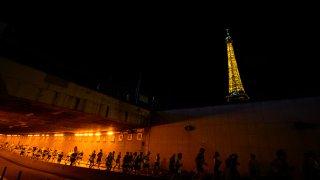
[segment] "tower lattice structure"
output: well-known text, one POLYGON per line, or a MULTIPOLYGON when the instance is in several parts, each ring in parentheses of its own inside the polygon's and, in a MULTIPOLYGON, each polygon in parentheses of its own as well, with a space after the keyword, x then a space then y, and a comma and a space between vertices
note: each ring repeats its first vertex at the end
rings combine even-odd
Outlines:
POLYGON ((248 100, 249 98, 245 92, 240 76, 238 68, 233 47, 233 42, 230 35, 228 31, 228 29, 226 29, 227 33, 226 42, 227 47, 228 65, 228 71, 229 85, 228 96, 226 96, 227 100, 227 102, 236 102, 248 100))

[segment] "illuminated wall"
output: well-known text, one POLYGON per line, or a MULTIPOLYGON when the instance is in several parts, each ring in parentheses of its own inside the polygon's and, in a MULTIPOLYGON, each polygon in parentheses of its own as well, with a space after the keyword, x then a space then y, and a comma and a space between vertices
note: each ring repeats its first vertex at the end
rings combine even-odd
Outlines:
POLYGON ((118 152, 122 152, 122 158, 126 152, 142 152, 146 153, 146 136, 142 133, 136 133, 132 134, 124 133, 118 133, 112 135, 102 134, 98 136, 94 135, 83 135, 79 136, 71 135, 58 136, 50 135, 28 136, 14 136, 0 135, 0 143, 8 142, 9 144, 20 145, 36 146, 40 148, 49 148, 56 149, 62 151, 66 154, 69 152, 73 151, 74 147, 77 146, 78 150, 84 152, 83 160, 87 161, 90 153, 95 149, 97 153, 102 148, 104 155, 102 159, 104 160, 109 152, 114 151, 118 154, 118 152))

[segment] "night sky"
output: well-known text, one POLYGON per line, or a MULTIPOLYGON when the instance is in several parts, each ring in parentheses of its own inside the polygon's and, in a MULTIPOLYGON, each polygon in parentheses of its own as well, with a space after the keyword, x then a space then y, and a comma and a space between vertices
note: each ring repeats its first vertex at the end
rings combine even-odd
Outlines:
POLYGON ((312 6, 304 7, 300 5, 290 7, 259 4, 244 8, 240 8, 236 5, 222 8, 217 7, 211 8, 205 6, 167 9, 129 12, 125 10, 111 12, 102 8, 87 10, 64 9, 59 11, 43 9, 39 14, 33 15, 27 13, 19 15, 19 10, 2 15, 0 20, 2 24, 1 43, 1 56, 9 57, 19 62, 30 65, 54 75, 123 99, 128 94, 133 98, 141 74, 141 93, 146 95, 155 97, 158 109, 164 109, 209 106, 226 103, 225 98, 228 92, 227 54, 225 41, 226 33, 225 29, 228 28, 234 43, 235 54, 241 78, 246 92, 252 101, 295 98, 318 95, 320 89, 318 77, 319 45, 319 31, 317 13, 312 6))

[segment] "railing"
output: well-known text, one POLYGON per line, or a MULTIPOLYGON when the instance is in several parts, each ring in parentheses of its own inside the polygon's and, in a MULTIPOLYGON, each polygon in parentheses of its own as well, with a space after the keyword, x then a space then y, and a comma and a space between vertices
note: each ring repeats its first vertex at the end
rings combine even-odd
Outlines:
MULTIPOLYGON (((7 169, 6 165, 3 170, 2 174, 0 178, 0 180, 6 180, 5 176, 4 178, 5 174, 5 173, 7 169)), ((17 180, 20 180, 22 175, 22 171, 20 169, 17 180)))

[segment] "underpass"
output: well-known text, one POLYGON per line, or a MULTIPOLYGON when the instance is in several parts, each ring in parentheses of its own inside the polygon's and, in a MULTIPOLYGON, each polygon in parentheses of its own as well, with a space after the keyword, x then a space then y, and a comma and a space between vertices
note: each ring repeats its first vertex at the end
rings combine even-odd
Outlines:
POLYGON ((20 156, 16 153, 4 149, 0 149, 0 164, 1 174, 3 173, 4 167, 7 167, 5 173, 4 178, 9 180, 12 179, 18 179, 19 173, 21 170, 21 180, 25 179, 39 180, 89 180, 96 179, 94 180, 111 179, 137 179, 141 180, 158 179, 166 179, 166 177, 157 177, 141 175, 126 174, 118 172, 106 172, 103 168, 99 169, 91 169, 81 166, 75 166, 65 165, 64 163, 60 164, 40 161, 41 160, 33 160, 28 157, 20 156))

